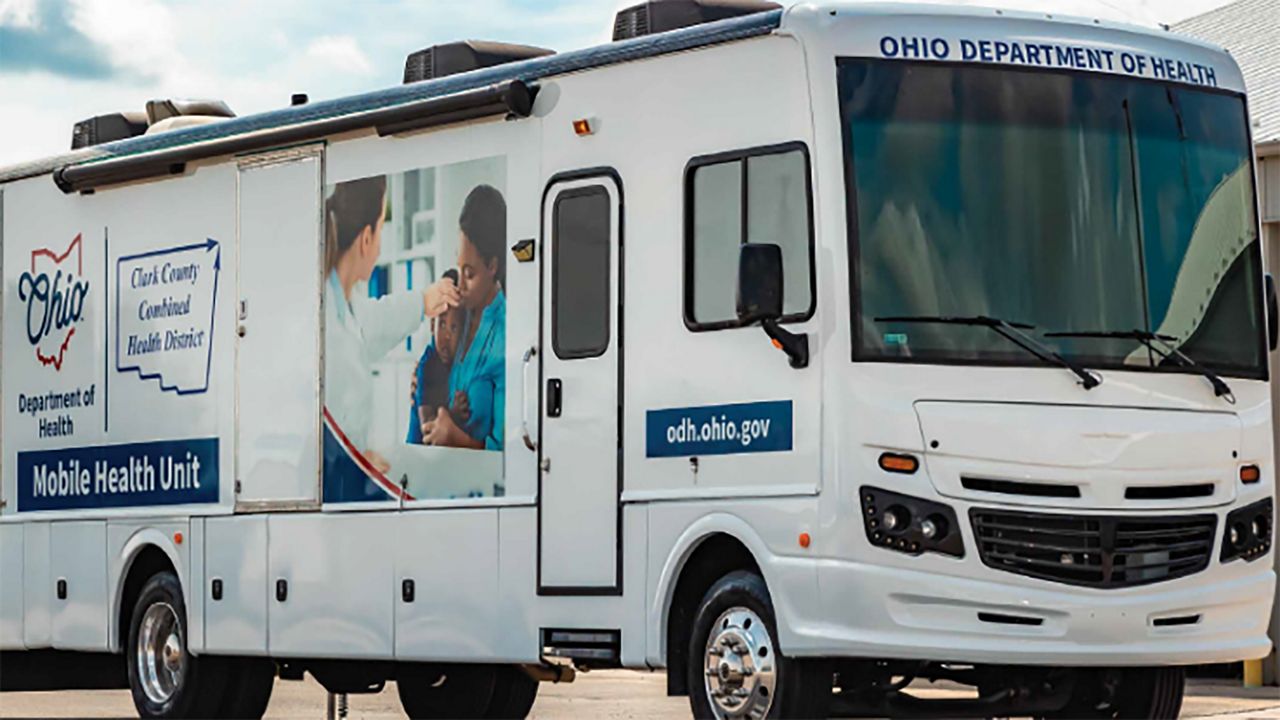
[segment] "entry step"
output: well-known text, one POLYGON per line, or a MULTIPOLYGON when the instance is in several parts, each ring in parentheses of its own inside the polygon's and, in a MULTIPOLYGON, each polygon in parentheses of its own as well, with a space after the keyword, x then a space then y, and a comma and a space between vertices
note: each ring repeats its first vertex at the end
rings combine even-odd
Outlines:
POLYGON ((620 667, 620 629, 587 629, 543 628, 542 633, 543 656, 571 659, 575 665, 591 667, 620 667))

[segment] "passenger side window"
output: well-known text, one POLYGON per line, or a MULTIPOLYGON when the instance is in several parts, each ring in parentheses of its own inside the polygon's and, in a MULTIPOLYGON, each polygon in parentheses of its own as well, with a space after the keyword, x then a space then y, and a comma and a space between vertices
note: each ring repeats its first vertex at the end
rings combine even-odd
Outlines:
POLYGON ((784 269, 784 322, 810 318, 814 309, 813 242, 809 161, 806 147, 800 142, 694 159, 686 171, 685 188, 684 317, 687 326, 696 331, 739 326, 736 314, 738 247, 744 243, 769 243, 781 246, 784 269))
POLYGON ((607 351, 610 338, 610 284, 611 210, 609 193, 602 185, 566 190, 558 196, 554 205, 552 261, 553 284, 552 297, 552 333, 554 349, 558 357, 565 359, 596 357, 607 351))

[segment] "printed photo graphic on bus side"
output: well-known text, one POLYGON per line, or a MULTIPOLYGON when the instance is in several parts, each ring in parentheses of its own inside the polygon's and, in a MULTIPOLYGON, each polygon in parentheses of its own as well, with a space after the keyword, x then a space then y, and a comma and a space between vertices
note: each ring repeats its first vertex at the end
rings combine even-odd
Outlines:
POLYGON ((325 347, 323 496, 326 503, 488 497, 506 495, 503 465, 506 406, 506 259, 508 243, 505 200, 506 157, 496 156, 336 182, 328 187, 324 207, 326 244, 324 261, 325 347))

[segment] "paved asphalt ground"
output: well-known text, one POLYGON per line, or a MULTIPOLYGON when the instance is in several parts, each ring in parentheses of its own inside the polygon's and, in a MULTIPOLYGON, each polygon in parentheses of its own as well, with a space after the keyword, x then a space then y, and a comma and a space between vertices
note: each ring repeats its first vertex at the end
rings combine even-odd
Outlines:
MULTIPOLYGON (((665 697, 665 677, 660 673, 641 673, 621 671, 600 671, 579 675, 576 683, 565 685, 543 684, 532 718, 547 720, 558 718, 589 718, 593 720, 636 718, 663 720, 689 717, 687 699, 665 697)), ((7 693, 0 696, 0 718, 130 718, 136 716, 128 691, 78 691, 58 693, 7 693)), ((1221 720, 1249 718, 1280 719, 1280 691, 1276 688, 1242 689, 1236 684, 1196 681, 1190 685, 1183 716, 1221 720)), ((319 720, 325 717, 327 696, 322 688, 309 679, 304 682, 277 682, 267 718, 319 720)), ((378 695, 350 696, 350 719, 373 720, 404 718, 393 685, 378 695)), ((948 690, 925 690, 920 694, 947 694, 948 690)))

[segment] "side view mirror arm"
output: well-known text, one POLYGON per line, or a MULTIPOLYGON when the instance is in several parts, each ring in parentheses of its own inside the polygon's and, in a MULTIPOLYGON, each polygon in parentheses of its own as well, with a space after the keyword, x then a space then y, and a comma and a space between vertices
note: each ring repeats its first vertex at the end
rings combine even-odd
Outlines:
POLYGON ((775 319, 764 319, 761 324, 764 330, 775 346, 787 354, 791 368, 800 369, 807 367, 809 363, 809 350, 808 335, 803 333, 793 333, 781 327, 775 319))

